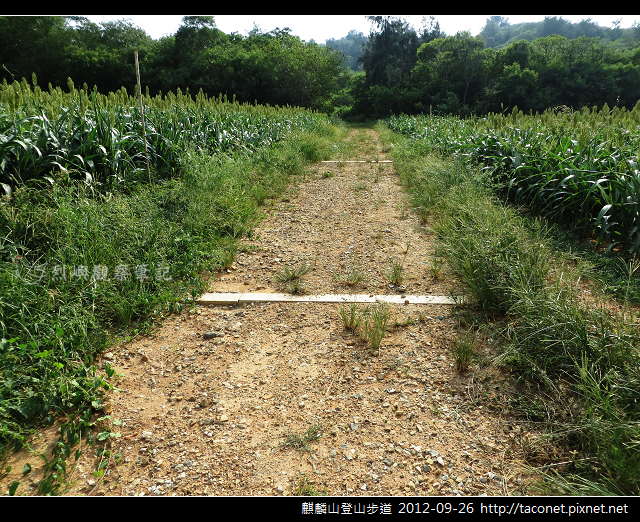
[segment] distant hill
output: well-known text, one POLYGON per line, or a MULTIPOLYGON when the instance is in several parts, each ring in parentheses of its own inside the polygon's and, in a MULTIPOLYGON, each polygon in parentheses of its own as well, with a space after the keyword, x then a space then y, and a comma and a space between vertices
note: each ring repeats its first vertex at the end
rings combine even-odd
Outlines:
POLYGON ((600 26, 589 18, 584 19, 576 23, 566 20, 561 17, 547 17, 539 22, 529 22, 509 25, 508 18, 500 16, 491 16, 479 34, 485 40, 487 47, 499 49, 507 46, 518 40, 525 40, 532 41, 537 38, 549 36, 554 34, 571 39, 575 39, 581 36, 592 37, 598 37, 603 41, 622 43, 627 39, 640 37, 640 26, 636 25, 630 28, 624 29, 619 27, 619 23, 615 23, 610 27, 600 26))
POLYGON ((363 45, 367 42, 368 38, 364 33, 351 30, 348 35, 337 40, 335 39, 328 39, 324 45, 333 49, 341 51, 345 56, 344 65, 354 71, 358 72, 363 70, 362 65, 358 63, 358 59, 363 53, 363 45))

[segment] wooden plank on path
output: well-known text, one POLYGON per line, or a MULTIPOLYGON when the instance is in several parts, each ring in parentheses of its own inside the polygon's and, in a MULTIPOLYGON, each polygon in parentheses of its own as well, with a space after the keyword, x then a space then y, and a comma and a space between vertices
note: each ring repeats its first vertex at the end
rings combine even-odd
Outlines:
POLYGON ((271 302, 275 303, 290 302, 342 303, 352 302, 361 303, 386 302, 396 304, 452 305, 456 303, 456 299, 446 296, 423 296, 401 295, 343 294, 305 295, 296 295, 277 293, 208 293, 203 295, 195 302, 204 305, 246 304, 256 302, 271 302))

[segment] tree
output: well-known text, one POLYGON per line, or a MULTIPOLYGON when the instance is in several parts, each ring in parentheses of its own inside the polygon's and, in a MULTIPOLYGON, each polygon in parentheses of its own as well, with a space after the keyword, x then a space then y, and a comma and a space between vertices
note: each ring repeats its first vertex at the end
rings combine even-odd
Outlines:
POLYGON ((45 85, 50 82, 56 84, 67 81, 60 73, 59 64, 63 58, 70 34, 67 21, 63 16, 0 16, 0 78, 5 78, 10 82, 14 80, 19 81, 23 78, 30 78, 35 73, 40 82, 45 85))
POLYGON ((486 19, 485 25, 481 31, 480 34, 488 47, 495 47, 500 44, 505 42, 509 37, 509 31, 506 30, 509 27, 508 18, 500 16, 492 16, 486 19))
POLYGON ((511 65, 505 65, 497 83, 496 88, 495 100, 506 106, 511 107, 517 106, 520 110, 527 111, 535 107, 534 99, 537 88, 538 73, 527 68, 521 68, 519 63, 515 62, 511 65))
POLYGON ((603 35, 600 27, 595 21, 594 23, 590 17, 586 19, 582 19, 577 25, 576 32, 577 36, 597 37, 603 35))
POLYGON ((461 101, 463 106, 467 105, 470 91, 473 87, 480 84, 486 56, 484 40, 480 37, 472 37, 469 32, 459 32, 454 36, 436 40, 423 44, 417 52, 418 64, 414 71, 416 79, 425 83, 428 91, 433 93, 437 90, 443 93, 450 91, 455 93, 461 101))
POLYGON ((540 36, 542 37, 554 35, 563 36, 569 36, 568 31, 571 26, 571 22, 562 18, 546 16, 543 21, 542 28, 540 36))
MULTIPOLYGON (((130 20, 120 20, 104 22, 97 24, 80 17, 72 29, 69 43, 65 50, 65 57, 58 66, 77 83, 81 85, 86 82, 88 86, 97 86, 101 92, 115 91, 124 86, 132 89, 136 82, 134 63, 134 51, 138 51, 141 65, 141 72, 145 73, 144 66, 157 43, 142 29, 136 26, 130 20)), ((147 83, 150 79, 143 74, 147 83)))
POLYGON ((366 73, 366 81, 368 85, 384 85, 388 87, 401 87, 408 79, 417 60, 416 53, 421 44, 441 36, 439 25, 432 16, 429 20, 423 19, 424 26, 420 35, 403 19, 386 16, 368 16, 367 19, 379 30, 371 32, 360 60, 366 73))
POLYGON ((417 61, 417 51, 421 44, 432 41, 444 35, 434 17, 423 18, 419 33, 403 19, 387 16, 370 16, 366 18, 372 23, 372 29, 364 48, 363 54, 359 60, 365 72, 364 85, 358 83, 352 91, 355 101, 353 110, 362 110, 366 116, 386 116, 392 111, 414 112, 418 109, 416 104, 421 104, 419 94, 414 88, 412 72, 417 61))
POLYGON ((228 37, 223 32, 216 28, 215 22, 213 16, 185 16, 182 20, 182 24, 178 29, 175 36, 175 49, 178 61, 183 65, 188 66, 188 64, 194 60, 197 54, 206 50, 211 49, 227 41, 228 37))
POLYGON ((361 32, 351 30, 348 35, 338 40, 334 39, 327 39, 325 45, 329 48, 342 52, 344 56, 344 65, 356 72, 363 70, 361 63, 357 60, 362 56, 363 48, 367 41, 367 37, 361 32))

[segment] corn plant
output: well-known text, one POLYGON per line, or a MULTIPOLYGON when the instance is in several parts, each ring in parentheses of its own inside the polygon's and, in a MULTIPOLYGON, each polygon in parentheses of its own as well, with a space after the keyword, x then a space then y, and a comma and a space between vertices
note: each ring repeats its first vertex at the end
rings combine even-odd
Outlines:
POLYGON ((511 115, 491 114, 485 117, 468 119, 396 116, 387 120, 391 129, 420 142, 425 149, 479 163, 504 187, 505 194, 514 201, 528 205, 536 212, 578 229, 586 230, 608 246, 608 250, 623 249, 632 254, 640 251, 640 109, 640 103, 631 111, 604 108, 571 112, 549 110, 542 114, 526 115, 516 110, 511 115))
POLYGON ((103 96, 96 91, 76 90, 71 81, 69 93, 63 93, 59 88, 44 92, 37 88, 32 91, 26 82, 9 84, 0 84, 0 181, 4 193, 9 193, 34 179, 52 183, 57 175, 74 177, 91 184, 111 185, 130 180, 143 181, 148 157, 155 181, 167 179, 180 173, 179 153, 187 146, 215 154, 236 155, 254 151, 259 147, 272 145, 292 132, 305 130, 326 117, 301 109, 283 109, 242 104, 221 98, 209 98, 201 93, 194 100, 188 95, 169 93, 163 97, 145 97, 145 113, 147 148, 146 153, 136 97, 127 95, 125 90, 103 96))

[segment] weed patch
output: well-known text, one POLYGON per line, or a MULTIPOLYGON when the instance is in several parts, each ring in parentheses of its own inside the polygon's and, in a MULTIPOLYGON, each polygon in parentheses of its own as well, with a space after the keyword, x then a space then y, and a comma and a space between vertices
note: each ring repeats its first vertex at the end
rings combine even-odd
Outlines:
POLYGON ((392 284, 396 286, 400 286, 403 282, 404 278, 403 274, 404 268, 402 263, 392 258, 392 265, 390 269, 386 273, 387 280, 392 284))
POLYGON ((311 264, 303 263, 295 267, 286 267, 275 275, 275 280, 280 283, 284 283, 292 294, 296 294, 301 292, 304 286, 302 280, 303 276, 309 273, 312 269, 311 264))
POLYGON ((353 266, 349 266, 343 273, 335 274, 336 281, 351 287, 356 287, 367 281, 368 277, 366 273, 361 268, 353 266))
POLYGON ((282 448, 292 448, 312 453, 315 451, 310 448, 309 444, 318 440, 323 435, 323 427, 319 424, 314 424, 302 435, 290 432, 285 435, 286 440, 280 444, 282 448))

